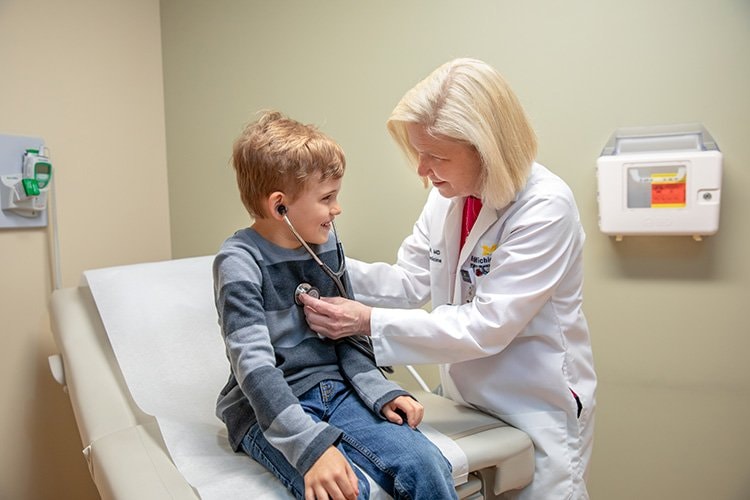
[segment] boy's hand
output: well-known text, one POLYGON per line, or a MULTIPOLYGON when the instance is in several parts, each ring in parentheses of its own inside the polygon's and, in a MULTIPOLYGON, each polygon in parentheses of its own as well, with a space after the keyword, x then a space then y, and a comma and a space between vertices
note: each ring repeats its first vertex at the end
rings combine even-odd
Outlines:
POLYGON ((422 421, 424 414, 424 407, 417 401, 411 397, 407 396, 399 396, 383 406, 381 413, 386 419, 396 424, 400 425, 404 423, 404 415, 408 424, 412 428, 416 428, 422 421))
POLYGON ((304 476, 305 492, 305 500, 356 500, 359 492, 358 487, 358 479, 348 461, 338 449, 331 445, 318 459, 304 476))

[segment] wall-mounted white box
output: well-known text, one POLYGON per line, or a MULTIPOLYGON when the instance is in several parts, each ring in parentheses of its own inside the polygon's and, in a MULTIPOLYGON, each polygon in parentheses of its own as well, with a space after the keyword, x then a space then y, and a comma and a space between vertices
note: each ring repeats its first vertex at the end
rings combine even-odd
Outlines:
POLYGON ((721 195, 722 167, 722 154, 708 131, 700 123, 665 126, 621 128, 613 133, 597 161, 599 225, 601 231, 618 239, 630 235, 689 235, 700 241, 702 236, 715 234, 718 230, 721 195))

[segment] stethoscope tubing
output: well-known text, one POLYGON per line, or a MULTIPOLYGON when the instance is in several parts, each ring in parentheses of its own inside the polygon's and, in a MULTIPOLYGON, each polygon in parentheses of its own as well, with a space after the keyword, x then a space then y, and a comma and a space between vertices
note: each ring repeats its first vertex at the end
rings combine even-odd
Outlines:
MULTIPOLYGON (((339 262, 339 269, 336 273, 327 265, 323 262, 298 233, 289 219, 287 215, 283 212, 282 217, 294 236, 316 263, 332 281, 336 286, 341 297, 351 299, 341 279, 346 271, 345 259, 340 242, 339 242, 334 222, 330 221, 333 230, 339 262)), ((369 339, 353 336, 344 339, 357 349, 375 361, 373 349, 369 339)), ((393 373, 393 368, 388 366, 381 366, 380 369, 387 373, 393 373)))
POLYGON ((286 214, 284 214, 283 219, 292 232, 295 237, 317 264, 334 283, 337 288, 340 295, 345 298, 350 298, 344 285, 341 278, 346 271, 345 262, 345 257, 341 255, 340 244, 334 222, 330 221, 333 231, 336 244, 336 248, 339 258, 339 269, 336 273, 326 264, 320 259, 299 234, 294 227, 286 214))

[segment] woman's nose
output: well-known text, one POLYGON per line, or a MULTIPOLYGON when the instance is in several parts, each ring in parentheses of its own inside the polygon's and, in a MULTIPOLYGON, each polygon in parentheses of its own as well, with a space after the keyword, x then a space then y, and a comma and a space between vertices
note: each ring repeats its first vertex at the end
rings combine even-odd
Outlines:
POLYGON ((417 174, 422 177, 426 177, 430 170, 430 169, 427 163, 424 158, 420 156, 418 160, 417 167, 417 174))

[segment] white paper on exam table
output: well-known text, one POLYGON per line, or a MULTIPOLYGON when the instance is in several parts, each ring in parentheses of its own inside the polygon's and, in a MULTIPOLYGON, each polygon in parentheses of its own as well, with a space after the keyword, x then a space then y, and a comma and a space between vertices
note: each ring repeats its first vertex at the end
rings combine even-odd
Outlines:
MULTIPOLYGON (((156 418, 171 456, 179 470, 205 500, 234 497, 239 490, 249 494, 248 498, 289 499, 289 494, 269 472, 243 454, 233 452, 228 443, 224 426, 214 413, 216 397, 226 381, 229 371, 214 305, 211 270, 212 256, 85 271, 84 276, 91 290, 117 360, 134 401, 145 412, 156 418)), ((438 445, 453 466, 456 485, 465 482, 468 474, 467 457, 454 441, 425 425, 419 428, 438 445)))

